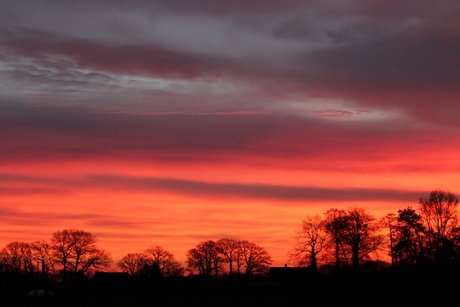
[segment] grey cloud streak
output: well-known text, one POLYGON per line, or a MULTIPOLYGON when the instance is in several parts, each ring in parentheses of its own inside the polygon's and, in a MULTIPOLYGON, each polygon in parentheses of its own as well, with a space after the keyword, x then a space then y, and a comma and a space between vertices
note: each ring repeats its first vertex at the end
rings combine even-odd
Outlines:
POLYGON ((147 190, 151 188, 189 195, 204 196, 245 198, 287 200, 296 201, 388 201, 417 201, 420 196, 427 193, 417 191, 404 191, 380 189, 359 189, 351 188, 338 189, 303 187, 276 186, 256 184, 252 185, 222 183, 224 184, 212 183, 206 183, 193 181, 160 179, 128 178, 108 176, 95 176, 94 179, 113 184, 120 188, 129 187, 136 189, 147 190))
POLYGON ((460 23, 457 18, 460 6, 452 1, 409 1, 402 3, 395 1, 309 1, 256 1, 246 8, 240 0, 220 5, 213 1, 197 1, 192 7, 189 1, 132 1, 129 5, 122 1, 99 1, 74 4, 67 1, 39 1, 21 7, 15 2, 4 2, 0 10, 0 89, 5 90, 0 99, 0 135, 8 146, 0 155, 4 160, 23 159, 110 157, 130 160, 156 158, 163 159, 222 159, 227 154, 237 154, 247 157, 302 157, 306 159, 354 157, 357 161, 398 155, 399 151, 412 152, 423 151, 440 141, 457 145, 456 137, 460 75, 460 23), (94 19, 95 8, 108 14, 94 19), (17 18, 28 12, 31 18, 17 18))
MULTIPOLYGON (((3 21, 0 25, 4 47, 17 54, 41 63, 44 69, 50 65, 43 56, 67 57, 76 67, 65 68, 47 81, 51 92, 54 87, 57 91, 74 69, 86 69, 102 75, 110 73, 109 79, 97 78, 94 74, 73 75, 72 89, 82 89, 95 80, 103 85, 100 89, 107 96, 102 98, 108 105, 112 86, 125 87, 117 81, 124 74, 135 76, 149 75, 169 79, 189 80, 200 79, 211 87, 215 80, 221 80, 239 89, 245 86, 251 89, 245 99, 257 109, 270 110, 273 105, 286 105, 285 100, 303 97, 305 106, 311 104, 308 98, 314 96, 345 99, 345 106, 363 108, 396 108, 412 117, 443 124, 452 119, 450 112, 438 111, 439 107, 459 111, 454 97, 459 96, 460 70, 460 23, 457 18, 460 7, 456 1, 407 1, 402 4, 396 1, 349 1, 346 5, 340 1, 252 1, 247 5, 247 1, 218 2, 210 1, 194 1, 192 6, 189 1, 133 1, 128 5, 121 1, 99 1, 83 4, 71 4, 67 2, 41 1, 41 10, 26 7, 23 11, 10 2, 5 7, 3 21), (32 17, 20 22, 7 14, 22 14, 29 9, 32 17), (93 12, 96 8, 100 11, 106 9, 109 17, 94 18, 93 12)), ((192 92, 188 95, 170 99, 187 100, 201 108, 211 109, 219 104, 207 94, 192 92)), ((236 91, 229 93, 227 108, 238 108, 240 98, 236 91)), ((16 65, 16 74, 9 74, 14 79, 31 71, 16 65)), ((139 93, 147 101, 150 93, 139 93)), ((70 92, 67 99, 75 99, 70 92)))
MULTIPOLYGON (((346 161, 370 161, 377 155, 381 157, 389 157, 404 150, 408 152, 416 152, 430 147, 435 140, 444 139, 448 142, 457 142, 443 132, 418 131, 406 124, 393 121, 390 127, 386 121, 341 122, 327 121, 319 118, 280 114, 178 114, 140 115, 125 113, 108 113, 76 106, 64 106, 58 107, 54 105, 32 106, 10 103, 0 104, 0 134, 4 147, 0 154, 3 161, 45 161, 52 158, 58 161, 75 159, 90 160, 94 158, 124 161, 147 161, 165 159, 177 163, 196 160, 209 161, 226 161, 229 155, 259 160, 266 159, 302 158, 313 165, 317 162, 330 158, 346 161)), ((369 112, 359 111, 353 113, 336 110, 327 110, 317 114, 321 116, 342 116, 348 114, 361 115, 369 112)), ((332 164, 328 162, 330 168, 344 167, 341 162, 332 164)))
POLYGON ((201 198, 224 199, 266 199, 281 201, 329 202, 372 201, 417 202, 419 198, 427 193, 426 191, 418 191, 387 189, 359 188, 332 188, 291 186, 256 184, 226 183, 213 183, 190 180, 172 179, 132 176, 111 175, 103 174, 91 174, 84 176, 80 176, 73 179, 59 178, 0 176, 0 181, 6 179, 10 181, 23 182, 54 186, 58 183, 62 189, 73 187, 75 191, 82 188, 95 188, 109 191, 113 190, 135 192, 169 192, 178 195, 184 195, 201 198))

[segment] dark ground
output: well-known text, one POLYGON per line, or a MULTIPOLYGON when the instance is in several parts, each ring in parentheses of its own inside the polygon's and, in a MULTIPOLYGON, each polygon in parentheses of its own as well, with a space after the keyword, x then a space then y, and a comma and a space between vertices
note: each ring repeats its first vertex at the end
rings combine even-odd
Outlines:
POLYGON ((396 293, 386 293, 377 289, 367 292, 348 293, 341 291, 337 293, 326 293, 319 291, 312 292, 307 289, 284 289, 267 287, 263 289, 247 290, 221 290, 190 292, 168 292, 146 295, 119 295, 115 294, 75 296, 31 297, 3 297, 0 301, 0 306, 419 306, 460 306, 460 291, 444 291, 439 289, 420 291, 406 291, 402 289, 396 293))

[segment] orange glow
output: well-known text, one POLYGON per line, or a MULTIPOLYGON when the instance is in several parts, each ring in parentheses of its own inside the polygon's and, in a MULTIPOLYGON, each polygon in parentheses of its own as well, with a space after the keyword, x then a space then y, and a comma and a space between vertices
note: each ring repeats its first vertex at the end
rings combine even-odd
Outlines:
MULTIPOLYGON (((238 162, 218 165, 202 163, 181 165, 162 163, 124 163, 79 161, 81 162, 53 162, 53 168, 48 163, 29 165, 4 165, 1 180, 4 190, 0 197, 4 217, 0 230, 3 235, 1 245, 13 240, 30 241, 49 238, 54 231, 67 228, 80 228, 91 232, 97 236, 101 247, 111 252, 116 261, 129 252, 140 252, 152 245, 159 245, 173 253, 179 261, 185 262, 185 252, 203 240, 227 237, 249 240, 269 249, 277 266, 287 262, 287 253, 291 248, 295 231, 305 216, 320 214, 333 207, 344 208, 355 206, 366 208, 378 217, 408 206, 416 207, 418 199, 373 200, 359 199, 354 200, 321 198, 321 194, 311 200, 280 195, 264 196, 263 192, 245 195, 246 192, 232 194, 232 189, 223 192, 213 185, 238 184, 236 190, 245 186, 256 185, 256 190, 265 186, 268 193, 271 187, 308 187, 334 189, 350 189, 359 188, 401 191, 428 191, 439 186, 454 191, 459 189, 455 173, 409 172, 384 171, 380 173, 366 172, 345 172, 329 170, 312 170, 288 167, 283 168, 274 161, 274 167, 268 167, 264 163, 253 165, 238 162), (150 178, 166 180, 179 180, 178 187, 164 187, 155 183, 150 186, 148 182, 150 178), (180 185, 189 181, 214 184, 209 187, 203 186, 201 191, 193 191, 194 185, 183 190, 180 185)), ((289 162, 294 165, 304 163, 300 160, 289 162)))

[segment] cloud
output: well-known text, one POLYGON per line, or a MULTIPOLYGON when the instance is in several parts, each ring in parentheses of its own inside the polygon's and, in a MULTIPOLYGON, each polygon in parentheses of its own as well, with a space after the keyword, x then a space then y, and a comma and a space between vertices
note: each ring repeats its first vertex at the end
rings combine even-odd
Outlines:
MULTIPOLYGON (((31 185, 39 183, 44 186, 56 186, 68 191, 71 187, 75 192, 79 190, 93 190, 102 192, 117 191, 126 191, 130 193, 171 193, 175 195, 182 195, 207 199, 264 199, 278 201, 346 202, 353 201, 407 201, 416 200, 425 193, 418 191, 410 191, 391 189, 345 188, 311 187, 258 184, 226 183, 217 183, 188 180, 146 177, 103 174, 92 174, 71 179, 61 178, 52 178, 28 177, 1 176, 0 180, 10 182, 17 181, 31 185)), ((39 189, 38 192, 54 194, 53 190, 39 189)), ((27 189, 35 192, 35 187, 27 189)), ((5 193, 11 190, 5 189, 5 193)))
MULTIPOLYGON (((1 33, 4 53, 45 61, 50 57, 54 57, 67 59, 70 63, 61 61, 62 64, 71 65, 80 69, 89 69, 93 71, 98 71, 138 75, 151 75, 165 77, 195 78, 205 75, 213 74, 212 63, 216 61, 211 58, 206 58, 187 53, 164 49, 160 46, 106 45, 97 42, 73 38, 42 31, 21 29, 1 33)), ((54 75, 53 78, 62 79, 62 76, 54 75)), ((220 58, 221 65, 225 64, 220 58)), ((89 77, 95 75, 90 73, 89 77)))
POLYGON ((134 114, 114 112, 102 112, 84 107, 47 105, 37 106, 4 103, 0 105, 0 136, 4 145, 0 155, 2 163, 6 165, 29 163, 39 164, 52 162, 56 164, 81 161, 96 161, 100 164, 114 163, 124 165, 139 163, 154 165, 159 163, 178 164, 197 162, 216 164, 229 162, 281 166, 286 164, 286 159, 290 159, 289 164, 312 170, 325 170, 357 171, 361 168, 370 171, 384 171, 402 169, 449 171, 457 169, 449 152, 450 148, 458 143, 458 138, 447 130, 427 128, 409 122, 397 121, 391 117, 365 119, 361 111, 362 120, 333 121, 316 117, 290 114, 215 113, 203 114, 134 114), (440 154, 444 155, 442 160, 436 159, 440 154), (431 148, 438 148, 435 153, 431 148))
MULTIPOLYGON (((311 104, 309 97, 341 98, 345 104, 344 109, 395 109, 417 120, 444 125, 457 125, 452 115, 458 108, 454 101, 458 94, 459 68, 458 52, 458 4, 451 1, 436 3, 425 1, 417 5, 413 2, 399 3, 392 1, 353 1, 344 5, 337 1, 294 1, 267 1, 220 3, 210 1, 198 1, 192 5, 185 1, 137 1, 127 6, 122 2, 98 2, 74 5, 71 12, 67 3, 41 2, 46 9, 38 11, 33 5, 21 10, 12 3, 5 5, 1 27, 2 61, 6 63, 14 59, 24 64, 8 63, 9 70, 3 72, 6 80, 32 80, 36 81, 35 91, 45 91, 50 97, 67 90, 67 95, 56 99, 76 101, 78 95, 91 95, 85 98, 107 101, 130 97, 156 108, 163 108, 164 101, 175 107, 189 109, 191 104, 204 111, 215 110, 216 106, 226 108, 245 105, 253 110, 266 111, 280 105, 287 109, 292 100, 302 98, 305 105, 311 104), (134 88, 129 82, 124 82, 126 75, 138 78, 142 77, 157 78, 170 87, 164 91, 147 91, 134 88), (110 10, 113 18, 94 18, 93 11, 110 10), (23 22, 13 22, 8 14, 21 16, 29 9, 32 17, 15 19, 23 22), (226 85, 233 88, 219 96, 211 93, 222 89, 226 85), (179 80, 192 82, 179 88, 170 80, 179 80), (53 25, 45 16, 52 13, 57 16, 53 25), (152 95, 161 98, 151 102, 152 95)), ((19 93, 28 87, 23 83, 15 89, 19 93)), ((144 87, 153 86, 151 82, 143 84, 144 87)))
POLYGON ((372 112, 366 110, 362 110, 350 111, 345 110, 325 109, 327 110, 322 110, 314 112, 314 114, 318 115, 320 117, 337 119, 342 118, 353 118, 368 115, 370 115, 372 112))
POLYGON ((123 189, 123 188, 146 191, 156 190, 201 197, 222 198, 263 199, 293 201, 333 201, 337 202, 344 201, 410 201, 416 200, 425 193, 418 191, 409 191, 385 189, 328 188, 308 187, 267 185, 255 184, 211 183, 193 181, 149 178, 126 178, 115 176, 94 176, 95 180, 105 184, 110 184, 112 188, 123 189))

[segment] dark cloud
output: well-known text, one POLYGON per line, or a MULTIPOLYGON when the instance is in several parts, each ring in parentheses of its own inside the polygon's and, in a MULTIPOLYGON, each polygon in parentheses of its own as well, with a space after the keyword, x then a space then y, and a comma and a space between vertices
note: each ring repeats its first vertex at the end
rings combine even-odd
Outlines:
POLYGON ((388 37, 385 33, 379 37, 374 37, 352 44, 345 44, 329 50, 321 50, 306 61, 314 64, 319 75, 334 84, 334 78, 350 86, 355 83, 359 86, 383 91, 388 90, 392 91, 409 92, 415 89, 422 91, 427 87, 442 89, 457 86, 460 80, 459 68, 460 62, 456 56, 460 51, 460 37, 454 40, 437 37, 414 37, 414 33, 403 33, 388 37))
MULTIPOLYGON (((307 106, 311 105, 308 98, 318 96, 330 99, 342 99, 346 105, 363 109, 396 109, 409 116, 423 121, 453 125, 452 114, 459 110, 455 99, 458 95, 460 63, 460 23, 457 18, 460 7, 455 1, 428 2, 364 1, 351 1, 345 5, 338 1, 253 1, 216 2, 204 0, 191 3, 187 1, 135 1, 128 4, 122 1, 110 2, 111 18, 93 19, 92 11, 108 7, 108 2, 96 1, 89 4, 73 4, 69 2, 43 2, 43 8, 21 23, 5 20, 0 30, 2 43, 2 60, 6 63, 15 59, 3 73, 6 79, 21 80, 34 80, 38 85, 32 89, 39 92, 45 88, 49 96, 67 91, 60 99, 75 101, 77 96, 90 89, 104 95, 91 97, 108 103, 122 92, 126 95, 124 106, 128 108, 129 95, 158 108, 167 100, 174 109, 192 105, 203 110, 213 109, 219 103, 229 109, 251 105, 253 109, 265 111, 282 104, 288 109, 287 101, 303 97, 307 106), (160 100, 152 101, 148 98, 160 92, 131 89, 121 81, 124 74, 197 82, 181 89, 167 89, 160 100), (215 97, 211 92, 217 89, 216 80, 236 87, 250 90, 242 94, 237 90, 215 97), (55 20, 62 27, 52 27, 44 16, 57 12, 55 20), (199 88, 199 82, 204 82, 208 88, 199 88)), ((21 14, 21 10, 10 2, 5 8, 5 12, 21 14)))
POLYGON ((21 187, 23 188, 15 187, 1 187, 0 190, 0 196, 17 196, 46 195, 64 195, 68 194, 69 191, 62 191, 62 189, 56 188, 51 188, 49 187, 45 188, 35 187, 37 188, 21 187))
MULTIPOLYGON (((424 157, 427 152, 439 154, 458 145, 458 138, 444 129, 427 129, 398 121, 354 119, 370 115, 363 111, 328 110, 318 113, 319 118, 281 114, 259 114, 147 115, 99 112, 81 107, 47 105, 34 107, 18 104, 0 104, 0 138, 4 147, 0 152, 1 163, 6 166, 18 163, 57 163, 77 161, 98 161, 103 164, 112 163, 118 164, 143 163, 150 166, 156 163, 181 164, 196 162, 212 164, 235 162, 281 167, 289 160, 289 164, 307 169, 349 172, 430 171, 448 172, 458 170, 449 156, 428 162, 424 157), (440 142, 448 146, 438 146, 440 142)), ((39 193, 41 186, 31 192, 39 193)))
POLYGON ((143 178, 135 178, 111 176, 96 176, 92 178, 105 184, 113 185, 120 189, 125 188, 129 189, 150 190, 154 189, 193 196, 219 198, 265 199, 293 201, 385 201, 402 201, 404 202, 417 201, 420 196, 426 194, 426 192, 416 191, 409 191, 385 189, 336 189, 304 187, 277 186, 254 184, 228 184, 208 183, 192 181, 143 178))
MULTIPOLYGON (((6 224, 14 225, 14 227, 26 227, 32 225, 46 227, 63 223, 68 223, 71 225, 81 225, 85 227, 85 229, 102 229, 105 231, 116 229, 129 229, 132 231, 136 231, 140 229, 144 229, 148 222, 135 220, 131 221, 126 220, 122 220, 117 216, 108 214, 84 213, 74 213, 70 212, 66 213, 52 211, 47 208, 34 208, 36 209, 22 210, 17 210, 11 209, 5 212, 4 210, 0 211, 0 216, 5 223, 6 224)), ((73 228, 76 226, 71 226, 68 228, 73 228)), ((60 229, 55 229, 51 231, 56 231, 60 229)), ((11 233, 13 231, 9 230, 7 231, 11 233)), ((52 236, 49 232, 48 236, 52 236)))
MULTIPOLYGON (((63 160, 100 158, 131 161, 167 158, 188 161, 197 159, 208 160, 226 160, 229 154, 249 158, 268 158, 303 157, 315 160, 319 159, 344 157, 364 159, 378 147, 381 155, 388 155, 401 148, 401 143, 408 143, 403 147, 408 150, 422 138, 426 144, 427 134, 408 129, 406 125, 394 123, 389 127, 382 123, 365 120, 361 122, 337 122, 286 114, 216 114, 194 115, 137 115, 122 113, 101 113, 79 107, 30 106, 5 104, 0 106, 0 136, 5 146, 0 155, 4 161, 45 161, 49 159, 63 160)), ((318 114, 323 116, 340 115, 368 115, 363 111, 337 111, 318 114)))
MULTIPOLYGON (((206 12, 210 14, 228 15, 229 14, 243 14, 274 13, 295 8, 307 8, 321 1, 311 1, 293 0, 278 1, 276 0, 262 0, 244 1, 245 0, 230 1, 197 0, 192 2, 185 0, 157 0, 153 1, 139 0, 130 1, 118 0, 102 0, 100 1, 94 1, 95 3, 91 5, 97 7, 101 6, 114 5, 120 8, 129 10, 134 8, 139 9, 166 10, 176 12, 206 12)), ((58 4, 63 3, 59 1, 51 0, 46 2, 58 4)), ((72 1, 68 1, 69 4, 75 5, 72 1)))
MULTIPOLYGON (((74 191, 81 189, 94 189, 106 191, 151 192, 164 192, 201 198, 224 199, 265 199, 285 201, 343 202, 356 201, 381 201, 406 202, 415 201, 427 192, 390 189, 346 188, 330 188, 251 184, 229 183, 214 183, 189 180, 172 179, 95 174, 72 179, 58 178, 20 177, 12 178, 16 181, 21 181, 26 183, 39 182, 43 185, 55 186, 58 182, 61 187, 69 188, 73 187, 74 191)), ((73 218, 66 213, 62 218, 73 218)), ((0 180, 6 177, 1 176, 0 180)))
MULTIPOLYGON (((49 56, 64 57, 73 62, 76 67, 89 69, 97 71, 138 75, 151 75, 168 78, 176 77, 185 78, 195 78, 217 73, 214 68, 218 60, 189 53, 165 49, 160 46, 107 45, 97 42, 67 37, 53 33, 26 29, 14 29, 16 30, 1 33, 3 49, 5 54, 12 54, 40 60, 45 62, 49 56)), ((106 76, 96 73, 91 73, 86 76, 89 82, 93 78, 106 76)), ((53 74, 52 79, 65 79, 66 75, 53 74)), ((224 59, 219 59, 220 65, 224 66, 224 59)), ((26 66, 21 70, 28 70, 26 66)))

